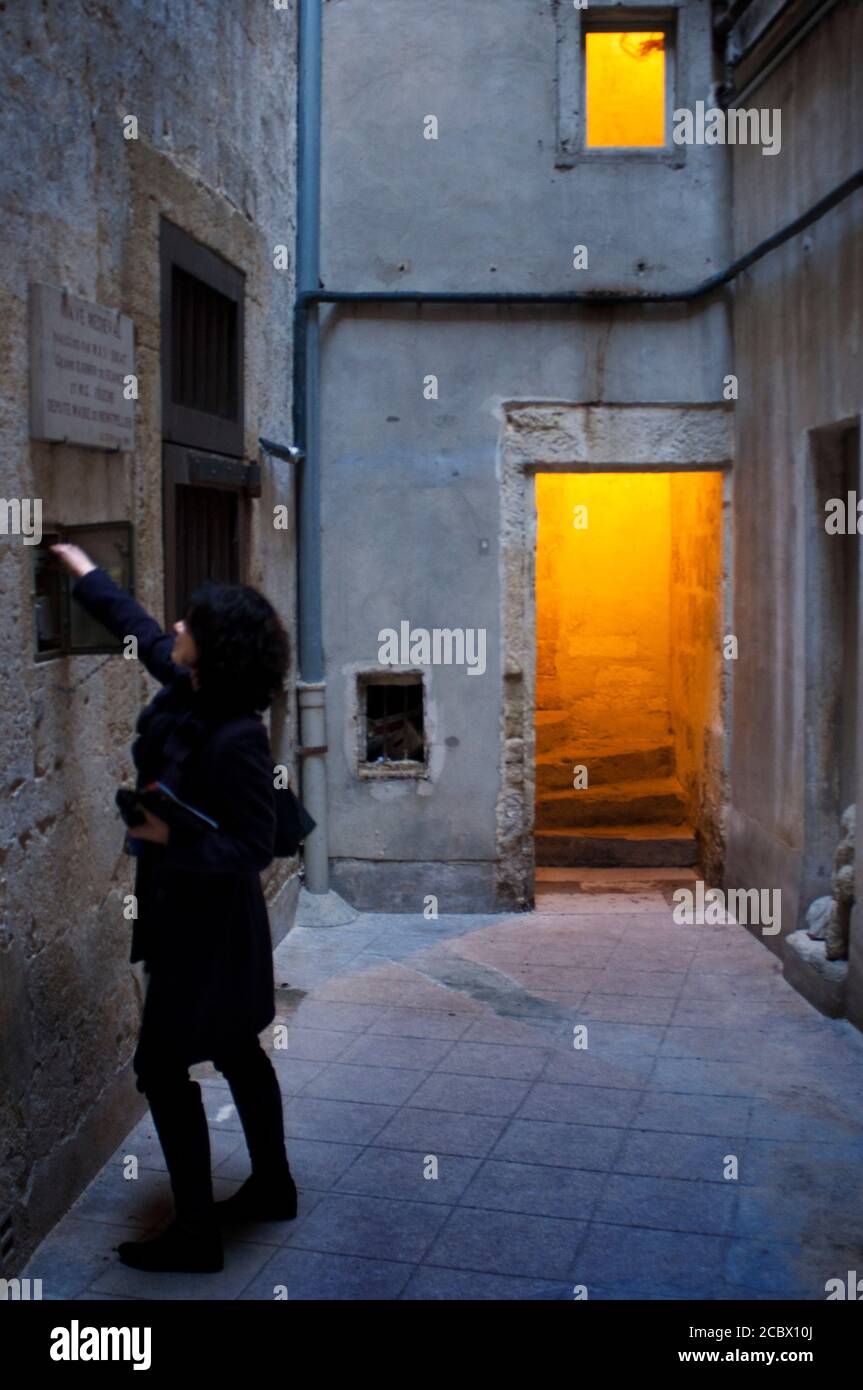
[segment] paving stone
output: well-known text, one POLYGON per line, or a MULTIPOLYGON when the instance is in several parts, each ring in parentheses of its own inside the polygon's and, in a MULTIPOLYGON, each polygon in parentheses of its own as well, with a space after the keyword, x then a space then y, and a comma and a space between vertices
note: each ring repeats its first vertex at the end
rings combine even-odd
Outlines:
POLYGON ((787 1140, 766 1140, 751 1138, 747 1144, 748 1156, 747 1166, 749 1181, 758 1186, 776 1186, 802 1195, 811 1191, 823 1193, 826 1202, 836 1193, 855 1191, 859 1188, 863 1171, 863 1147, 855 1145, 834 1145, 807 1139, 794 1142, 787 1140))
MULTIPOLYGON (((725 1282, 731 1298, 748 1299, 757 1294, 774 1299, 799 1299, 824 1298, 826 1280, 833 1276, 835 1266, 828 1260, 819 1269, 819 1263, 812 1251, 807 1252, 805 1267, 801 1268, 800 1253, 794 1246, 772 1244, 762 1239, 735 1239, 731 1240, 723 1265, 725 1282)), ((847 1265, 840 1270, 837 1264, 835 1274, 841 1278, 847 1265)))
POLYGON ((633 1129, 655 1130, 694 1135, 735 1135, 746 1136, 749 1131, 749 1114, 751 1101, 745 1097, 662 1092, 644 1094, 633 1122, 633 1129))
POLYGON ((707 1029, 696 1026, 672 1025, 667 1029, 659 1047, 659 1058, 675 1058, 732 1061, 747 1061, 764 1052, 764 1036, 754 1030, 738 1028, 733 1025, 722 1028, 707 1029))
POLYGON ((403 1107, 378 1134, 375 1141, 378 1146, 408 1149, 422 1149, 426 1152, 458 1154, 482 1157, 490 1151, 508 1123, 508 1118, 465 1114, 456 1112, 403 1107))
POLYGON ((511 1122, 492 1150, 490 1157, 532 1163, 543 1163, 558 1167, 566 1167, 608 1172, 613 1164, 626 1132, 622 1129, 574 1124, 555 1123, 532 1120, 516 1119, 511 1122))
POLYGON ((325 1062, 332 1061, 341 1056, 353 1043, 350 1034, 344 1031, 310 1028, 293 1022, 289 1027, 288 1036, 288 1045, 283 1054, 287 1060, 295 1060, 325 1062))
POLYGON ((384 1105, 398 1105, 404 1103, 423 1082, 424 1072, 415 1068, 401 1068, 333 1063, 324 1066, 304 1087, 303 1098, 318 1097, 331 1100, 364 1101, 384 1105))
POLYGON ((822 1095, 812 1095, 807 1089, 778 1087, 773 1100, 759 1100, 752 1108, 749 1131, 752 1137, 776 1140, 798 1140, 803 1133, 813 1143, 847 1144, 863 1146, 863 1118, 849 1107, 827 1103, 822 1095))
POLYGON ((561 1084, 539 1083, 533 1086, 518 1112, 519 1119, 552 1120, 590 1125, 625 1127, 631 1123, 640 1103, 641 1096, 639 1092, 621 1089, 561 1084))
POLYGON ((269 1055, 277 1075, 281 1092, 285 1099, 298 1094, 307 1088, 310 1082, 314 1081, 329 1064, 319 1060, 300 1060, 289 1048, 285 1049, 274 1049, 269 1055))
POLYGON ((548 1281, 565 1279, 586 1228, 583 1222, 499 1211, 459 1207, 453 1211, 428 1253, 427 1263, 460 1269, 532 1276, 548 1281))
POLYGON ((791 1243, 804 1249, 809 1248, 814 1239, 823 1239, 831 1230, 842 1234, 842 1239, 855 1242, 863 1256, 863 1211, 856 1199, 856 1188, 849 1193, 841 1187, 826 1193, 822 1190, 795 1190, 790 1201, 788 1188, 772 1184, 768 1186, 748 1186, 740 1192, 734 1227, 735 1234, 747 1238, 764 1240, 773 1243, 791 1243))
POLYGON ((737 1061, 726 1061, 718 1062, 687 1058, 666 1058, 658 1057, 649 1084, 654 1090, 719 1096, 754 1097, 764 1077, 756 1065, 737 1061))
MULTIPOLYGON (((138 1124, 108 1162, 121 1171, 127 1158, 131 1156, 137 1159, 140 1168, 148 1168, 166 1172, 165 1159, 157 1133, 148 1112, 147 1117, 138 1124)), ((211 1165, 213 1169, 239 1150, 245 1153, 245 1143, 241 1127, 224 1127, 216 1128, 211 1123, 210 1136, 211 1165)), ((227 1101, 236 1117, 228 1091, 227 1101)))
POLYGON ((428 1071, 443 1061, 452 1050, 454 1043, 452 1038, 409 1037, 368 1032, 361 1036, 344 1051, 339 1060, 343 1064, 383 1067, 409 1068, 428 1071))
POLYGON ((328 981, 315 990, 315 999, 325 1002, 337 1002, 383 1004, 404 1003, 413 998, 419 1000, 424 993, 422 987, 400 980, 375 978, 372 971, 359 971, 353 974, 341 975, 328 981))
POLYGON ((370 1142, 394 1113, 394 1106, 300 1096, 286 1100, 283 1108, 286 1143, 298 1138, 330 1140, 361 1144, 370 1142))
MULTIPOLYGON (((292 1137, 287 1141, 288 1157, 294 1178, 300 1192, 307 1188, 327 1190, 362 1152, 362 1145, 292 1137)), ((250 1175, 250 1162, 244 1145, 241 1151, 237 1151, 214 1169, 214 1177, 233 1180, 241 1184, 250 1175)))
POLYGON ((69 1215, 110 1224, 129 1224, 141 1231, 149 1229, 159 1222, 172 1208, 172 1200, 167 1174, 156 1169, 140 1168, 137 1179, 125 1179, 120 1165, 108 1163, 71 1206, 69 1215))
POLYGON ((438 1070, 426 1079, 412 1094, 411 1103, 414 1108, 454 1110, 483 1115, 512 1115, 524 1099, 529 1089, 529 1083, 506 1079, 458 1075, 438 1070))
POLYGON ((447 1154, 437 1154, 427 1149, 410 1150, 372 1146, 364 1150, 334 1184, 334 1191, 419 1201, 454 1204, 465 1190, 481 1162, 479 1158, 447 1154), (431 1156, 437 1160, 437 1177, 426 1177, 431 1156))
POLYGON ((666 1025, 670 1022, 674 1007, 674 1000, 665 998, 648 998, 638 995, 605 994, 597 991, 591 991, 582 1005, 581 1012, 585 1020, 596 1020, 617 1023, 631 1023, 653 1025, 666 1025))
POLYGON ((323 1252, 283 1246, 259 1271, 240 1295, 241 1300, 274 1301, 277 1286, 285 1286, 289 1302, 316 1300, 392 1300, 400 1297, 415 1269, 414 1264, 323 1252))
POLYGON ((462 1011, 446 1011, 442 1008, 428 1010, 392 1007, 381 1010, 368 1029, 368 1033, 404 1037, 454 1039, 464 1034, 472 1025, 472 1019, 462 1011))
POLYGON ((623 972, 617 968, 608 967, 599 976, 592 986, 597 992, 606 993, 612 992, 625 995, 666 998, 676 998, 682 990, 685 976, 683 972, 664 972, 648 970, 623 972))
POLYGON ((598 1201, 594 1215, 595 1221, 670 1231, 684 1231, 706 1234, 723 1234, 730 1230, 737 1194, 733 1181, 720 1184, 660 1177, 637 1176, 615 1173, 610 1176, 598 1201))
POLYGON ((219 1301, 236 1299, 273 1254, 273 1246, 234 1239, 225 1239, 225 1265, 222 1271, 205 1274, 170 1272, 146 1272, 126 1267, 115 1256, 116 1263, 104 1270, 89 1286, 95 1292, 128 1296, 148 1300, 208 1300, 219 1301))
POLYGON ((385 1260, 418 1261, 425 1255, 433 1239, 449 1215, 451 1208, 442 1203, 405 1201, 369 1196, 329 1193, 322 1198, 311 1213, 285 1243, 291 1246, 326 1252, 360 1255, 385 1260))
POLYGON ((21 1274, 21 1278, 42 1279, 42 1298, 58 1300, 77 1297, 117 1259, 114 1249, 120 1241, 141 1239, 143 1231, 135 1223, 111 1224, 68 1215, 40 1245, 21 1274))
POLYGON ((437 1067, 451 1073, 514 1079, 529 1079, 537 1077, 543 1071, 549 1056, 549 1050, 535 1047, 515 1047, 502 1044, 472 1042, 461 1040, 454 1044, 437 1067))
POLYGON ((602 1173, 574 1169, 487 1160, 481 1165, 459 1200, 458 1205, 584 1220, 589 1219, 606 1179, 602 1173))
POLYGON ((679 1134, 641 1130, 632 1130, 627 1134, 615 1164, 615 1171, 646 1176, 677 1178, 722 1184, 729 1181, 723 1177, 726 1156, 733 1153, 739 1160, 739 1183, 744 1183, 747 1166, 747 1141, 740 1137, 679 1134))
POLYGON ((721 1289, 726 1237, 684 1232, 646 1229, 593 1223, 570 1269, 573 1282, 587 1285, 589 1298, 592 1285, 606 1290, 649 1298, 666 1297, 698 1299, 716 1297, 721 1289))
POLYGON ((597 1055, 588 1048, 575 1048, 569 1045, 549 1060, 542 1077, 544 1081, 644 1091, 655 1064, 655 1058, 650 1056, 645 1057, 630 1053, 597 1055))
POLYGON ((610 1057, 619 1054, 635 1054, 641 1057, 657 1055, 665 1030, 663 1025, 652 1025, 618 1022, 592 1021, 587 1023, 588 1050, 599 1056, 610 1057))
POLYGON ((564 1282, 522 1278, 445 1268, 424 1264, 415 1269, 400 1296, 402 1300, 491 1301, 517 1300, 521 1301, 572 1300, 572 1287, 564 1282))
POLYGON ((546 1041, 553 1041, 557 1035, 559 1025, 538 1019, 521 1021, 490 1015, 472 1022, 461 1036, 464 1042, 484 1042, 518 1046, 535 1046, 546 1041))

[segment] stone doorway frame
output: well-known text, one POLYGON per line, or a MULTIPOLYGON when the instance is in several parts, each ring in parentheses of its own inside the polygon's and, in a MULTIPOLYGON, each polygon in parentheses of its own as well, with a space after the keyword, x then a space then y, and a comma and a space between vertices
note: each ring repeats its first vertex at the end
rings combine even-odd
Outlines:
MULTIPOLYGON (((731 472, 733 452, 733 423, 730 403, 579 405, 562 401, 502 401, 498 465, 500 493, 501 678, 502 682, 499 787, 496 809, 496 896, 503 910, 526 910, 533 906, 535 865, 534 837, 535 763, 535 564, 537 524, 534 477, 537 472, 723 472, 722 619, 727 633, 731 612, 731 472)), ((719 698, 723 730, 722 782, 727 776, 731 715, 731 683, 727 669, 719 673, 719 698)))

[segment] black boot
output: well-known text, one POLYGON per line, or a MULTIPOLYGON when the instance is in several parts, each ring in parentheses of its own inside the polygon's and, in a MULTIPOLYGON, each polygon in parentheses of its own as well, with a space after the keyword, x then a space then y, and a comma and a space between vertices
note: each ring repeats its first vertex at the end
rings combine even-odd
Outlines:
POLYGON ((292 1174, 288 1167, 281 1176, 265 1178, 254 1172, 234 1195, 225 1200, 215 1203, 216 1219, 220 1226, 249 1221, 278 1221, 294 1219, 297 1215, 298 1195, 292 1174))
POLYGON ((243 1128, 251 1161, 252 1175, 230 1199, 215 1203, 216 1219, 220 1226, 245 1221, 277 1221, 294 1219, 297 1214, 297 1190, 287 1157, 284 1140, 282 1100, 277 1076, 270 1060, 255 1037, 242 1047, 216 1060, 214 1065, 226 1076, 243 1128))
POLYGON ((156 1077, 149 1077, 145 1089, 152 1116, 163 1150, 170 1178, 176 1212, 174 1221, 163 1233, 151 1240, 122 1243, 117 1249, 123 1263, 142 1270, 197 1272, 216 1272, 224 1267, 222 1241, 214 1210, 210 1161, 209 1133, 199 1085, 184 1074, 164 1070, 156 1077))
POLYGON ((143 1271, 203 1273, 221 1271, 224 1267, 224 1257, 221 1237, 217 1229, 207 1233, 199 1231, 191 1233, 175 1220, 162 1234, 150 1240, 121 1243, 117 1248, 120 1260, 126 1265, 143 1271))

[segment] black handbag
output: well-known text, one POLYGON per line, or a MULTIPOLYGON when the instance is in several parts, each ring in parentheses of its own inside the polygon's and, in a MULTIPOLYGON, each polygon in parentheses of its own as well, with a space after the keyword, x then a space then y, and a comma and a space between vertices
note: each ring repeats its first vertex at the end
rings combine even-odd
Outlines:
POLYGON ((289 857, 295 855, 301 844, 315 828, 316 823, 289 786, 275 789, 276 805, 276 832, 274 846, 274 857, 289 857))
MULTIPOLYGON (((301 844, 316 827, 316 823, 289 786, 278 787, 274 784, 276 827, 273 850, 274 857, 291 857, 296 854, 301 844)), ((174 754, 173 763, 175 771, 180 771, 193 749, 198 750, 218 725, 206 720, 189 721, 191 734, 187 736, 178 752, 174 754)), ((177 731, 172 731, 172 738, 177 739, 177 731)))

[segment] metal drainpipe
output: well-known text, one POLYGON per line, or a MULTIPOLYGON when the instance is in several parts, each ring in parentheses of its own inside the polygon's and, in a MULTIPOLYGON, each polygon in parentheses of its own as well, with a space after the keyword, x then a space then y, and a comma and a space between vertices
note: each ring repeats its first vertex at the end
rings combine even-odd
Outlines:
POLYGON ((732 282, 739 274, 814 223, 863 186, 863 167, 842 181, 811 207, 722 270, 692 286, 668 291, 640 291, 530 292, 484 291, 470 292, 446 291, 345 291, 317 288, 299 291, 296 313, 301 317, 316 314, 319 303, 370 304, 396 303, 464 305, 584 305, 606 307, 693 302, 732 282))
POLYGON ((319 287, 322 12, 321 0, 300 0, 298 56, 298 150, 296 275, 298 292, 294 320, 294 438, 305 456, 298 469, 298 539, 299 701, 303 799, 317 826, 304 847, 305 883, 310 892, 323 895, 329 889, 326 766, 325 676, 322 635, 320 512, 319 341, 318 310, 306 308, 305 296, 319 287))

